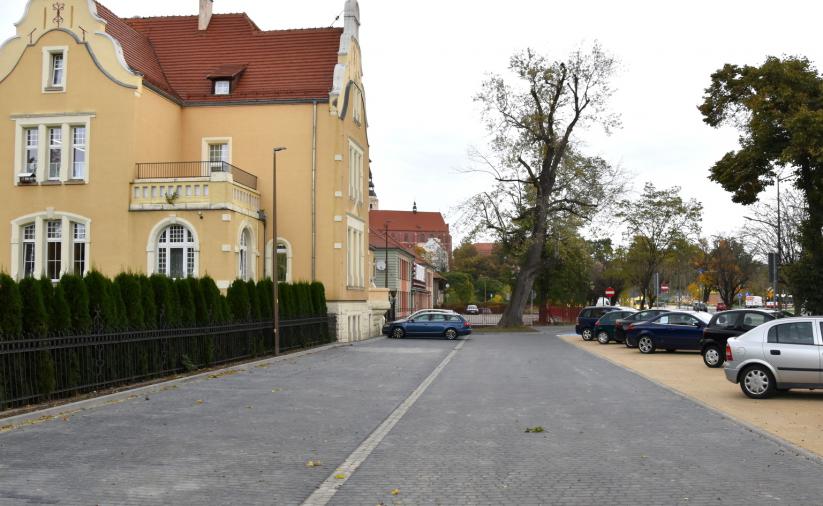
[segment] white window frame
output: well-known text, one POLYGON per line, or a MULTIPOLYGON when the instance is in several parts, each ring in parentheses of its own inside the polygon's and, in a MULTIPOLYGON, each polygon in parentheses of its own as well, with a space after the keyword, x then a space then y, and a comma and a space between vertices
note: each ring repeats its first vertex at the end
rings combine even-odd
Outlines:
POLYGON ((44 274, 53 281, 59 280, 65 268, 63 261, 63 242, 64 233, 62 220, 58 219, 52 219, 44 221, 46 231, 45 264, 44 274), (50 251, 52 243, 59 246, 58 255, 53 258, 50 251), (51 266, 54 262, 57 265, 56 276, 50 276, 51 266))
POLYGON ((360 146, 350 139, 349 142, 349 198, 357 204, 363 204, 363 180, 364 162, 363 164, 364 151, 360 146))
POLYGON ((88 270, 88 266, 87 255, 88 251, 87 238, 87 228, 86 224, 78 222, 70 222, 72 238, 71 252, 71 264, 69 272, 78 275, 84 275, 88 270), (78 258, 78 246, 82 246, 82 258, 78 258), (78 270, 78 262, 82 262, 82 268, 78 270))
POLYGON ((237 278, 246 281, 256 279, 256 266, 258 254, 255 235, 251 225, 245 220, 241 225, 239 229, 237 252, 237 278))
POLYGON ((70 180, 83 180, 86 173, 86 167, 88 162, 87 151, 88 142, 87 141, 87 129, 85 125, 70 125, 70 157, 69 161, 70 165, 70 180), (83 158, 78 167, 77 153, 83 153, 83 158), (77 134, 82 128, 82 142, 78 142, 77 134))
POLYGON ((64 182, 68 181, 88 183, 90 171, 91 143, 91 121, 96 115, 89 113, 80 113, 60 116, 36 115, 27 115, 11 116, 15 123, 15 137, 13 183, 15 186, 20 184, 20 178, 29 173, 26 166, 28 149, 26 131, 30 129, 36 129, 38 138, 36 168, 34 175, 36 181, 41 183, 45 181, 54 182, 64 182), (85 158, 82 177, 73 178, 73 135, 74 127, 85 127, 85 158), (61 128, 61 142, 60 169, 58 178, 49 178, 50 150, 48 132, 50 128, 61 128))
MULTIPOLYGON (((211 161, 210 154, 210 149, 212 145, 219 145, 223 144, 227 145, 224 163, 232 164, 232 156, 233 152, 232 145, 232 137, 206 137, 202 138, 201 153, 201 160, 207 162, 211 161)), ((213 164, 209 163, 210 170, 213 164)), ((222 171, 222 165, 218 168, 222 171)))
POLYGON ((21 163, 21 169, 18 173, 18 177, 26 175, 32 176, 36 176, 39 163, 39 147, 40 143, 39 128, 35 127, 25 127, 22 134, 23 148, 22 146, 23 159, 21 163), (33 154, 34 161, 33 166, 29 167, 29 153, 33 154))
POLYGON ((26 244, 34 244, 34 277, 46 276, 48 272, 48 242, 60 242, 60 276, 67 273, 74 272, 74 224, 82 224, 85 228, 85 236, 83 240, 85 257, 83 275, 89 271, 91 263, 91 219, 74 213, 53 210, 48 210, 19 217, 11 221, 11 276, 16 279, 22 279, 25 275, 25 254, 26 244), (49 237, 48 230, 49 221, 60 222, 61 238, 49 237), (34 240, 26 238, 24 230, 27 225, 34 225, 34 240))
POLYGON ((36 222, 29 222, 20 226, 21 232, 21 247, 20 256, 22 277, 34 277, 36 274, 36 262, 37 258, 36 251, 36 222), (30 250, 31 255, 30 270, 29 268, 27 258, 30 250))
POLYGON ((230 95, 231 91, 231 80, 220 79, 222 80, 214 80, 214 94, 216 95, 225 96, 230 95))
POLYGON ((47 46, 42 48, 43 53, 42 62, 42 93, 65 93, 67 88, 68 55, 69 51, 69 46, 47 46), (53 59, 56 54, 62 54, 62 75, 59 83, 54 82, 54 76, 53 59))
POLYGON ((47 126, 47 138, 48 142, 47 161, 48 165, 47 178, 50 181, 59 181, 61 178, 61 166, 63 163, 63 128, 59 126, 47 126), (53 157, 56 157, 57 161, 53 162, 53 157))
POLYGON ((178 223, 174 223, 167 226, 160 230, 156 240, 157 260, 157 266, 155 272, 162 274, 173 279, 172 272, 171 251, 181 249, 181 278, 196 277, 196 261, 197 251, 194 233, 185 225, 178 223), (182 234, 182 240, 178 241, 172 240, 171 233, 179 228, 182 234), (165 262, 162 269, 160 264, 161 260, 165 262))
POLYGON ((347 229, 346 256, 347 288, 361 289, 365 288, 365 270, 364 266, 365 258, 364 244, 365 232, 365 225, 363 221, 353 216, 347 216, 347 229))
MULTIPOLYGON (((200 247, 200 239, 196 227, 189 221, 179 217, 171 216, 160 221, 153 227, 149 234, 146 246, 147 260, 147 266, 146 270, 149 275, 156 273, 165 274, 169 271, 167 262, 166 272, 160 272, 158 269, 158 259, 160 246, 159 240, 163 231, 172 225, 181 225, 188 229, 192 236, 194 246, 192 249, 194 264, 193 272, 189 275, 196 277, 199 275, 200 247)), ((184 261, 188 262, 188 251, 184 251, 184 261)))
MULTIPOLYGON (((289 241, 282 237, 279 237, 277 241, 278 245, 278 251, 284 253, 286 258, 285 279, 287 283, 292 282, 293 247, 289 241)), ((264 270, 265 276, 271 279, 275 279, 272 273, 272 250, 274 241, 270 239, 266 245, 265 262, 264 270)))

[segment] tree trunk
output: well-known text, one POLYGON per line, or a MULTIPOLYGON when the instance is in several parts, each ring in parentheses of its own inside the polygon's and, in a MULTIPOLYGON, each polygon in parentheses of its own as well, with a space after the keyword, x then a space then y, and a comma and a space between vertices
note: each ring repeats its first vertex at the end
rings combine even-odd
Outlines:
POLYGON ((517 275, 512 293, 511 299, 504 311, 498 324, 498 327, 514 327, 523 325, 522 315, 534 283, 541 262, 542 252, 545 242, 545 228, 543 231, 543 238, 535 237, 527 252, 525 261, 517 275))

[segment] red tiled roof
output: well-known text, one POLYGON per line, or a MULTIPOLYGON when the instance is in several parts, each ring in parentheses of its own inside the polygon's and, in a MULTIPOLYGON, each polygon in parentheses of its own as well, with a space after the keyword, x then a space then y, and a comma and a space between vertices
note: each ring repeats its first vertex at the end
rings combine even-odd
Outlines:
MULTIPOLYGON (((370 227, 369 234, 369 246, 378 249, 386 249, 386 236, 383 231, 372 227, 370 227)), ((400 242, 389 236, 388 241, 389 248, 399 249, 416 258, 416 253, 407 246, 400 242)))
POLYGON ((293 30, 261 31, 246 14, 213 14, 207 30, 198 31, 198 16, 153 17, 121 19, 98 3, 98 14, 107 21, 106 31, 121 43, 126 61, 131 68, 144 74, 144 80, 183 101, 214 102, 245 100, 327 100, 333 83, 333 73, 337 60, 342 28, 324 28, 293 30), (229 96, 215 96, 209 78, 219 67, 245 65, 245 70, 233 85, 229 96))
POLYGON ((449 226, 445 222, 440 212, 421 212, 386 210, 371 210, 369 214, 369 221, 377 227, 381 227, 386 221, 390 221, 389 226, 390 231, 436 231, 449 232, 449 226))
POLYGON ((473 244, 479 256, 489 256, 492 254, 493 250, 497 243, 475 243, 473 244))

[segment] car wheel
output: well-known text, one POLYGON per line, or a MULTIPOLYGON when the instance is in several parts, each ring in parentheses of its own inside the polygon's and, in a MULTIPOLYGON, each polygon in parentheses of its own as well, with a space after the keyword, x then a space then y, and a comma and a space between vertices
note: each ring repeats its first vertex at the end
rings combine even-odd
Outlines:
POLYGON ((643 336, 638 340, 638 344, 637 346, 640 352, 645 354, 649 354, 654 352, 656 348, 654 343, 651 337, 647 336, 643 336))
POLYGON ((702 355, 705 365, 710 368, 718 368, 722 366, 726 358, 721 353, 719 348, 715 345, 710 345, 703 349, 702 355))
POLYGON ((405 334, 405 333, 403 329, 399 327, 395 327, 392 331, 391 335, 395 338, 403 338, 405 334))
POLYGON ((637 346, 627 336, 624 341, 624 345, 628 348, 634 348, 637 346))
POLYGON ((599 331, 597 335, 597 341, 601 344, 605 345, 609 343, 610 342, 610 338, 607 332, 605 331, 599 331))
POLYGON ((750 398, 757 399, 764 399, 773 395, 776 390, 775 380, 771 373, 765 366, 759 365, 754 365, 745 369, 742 374, 740 380, 740 385, 744 394, 750 398))
POLYGON ((582 339, 585 341, 591 341, 593 337, 593 334, 591 329, 587 328, 582 330, 581 335, 582 339))
POLYGON ((448 328, 445 332, 445 338, 449 340, 453 340, 457 338, 457 332, 456 330, 452 328, 448 328))

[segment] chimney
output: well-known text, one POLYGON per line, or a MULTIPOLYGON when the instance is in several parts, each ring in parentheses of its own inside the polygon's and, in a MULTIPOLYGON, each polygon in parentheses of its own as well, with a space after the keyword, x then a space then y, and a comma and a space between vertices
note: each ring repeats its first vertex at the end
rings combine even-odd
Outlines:
POLYGON ((212 16, 212 12, 213 0, 199 0, 199 9, 198 26, 198 30, 202 31, 206 30, 209 24, 210 20, 212 16))

